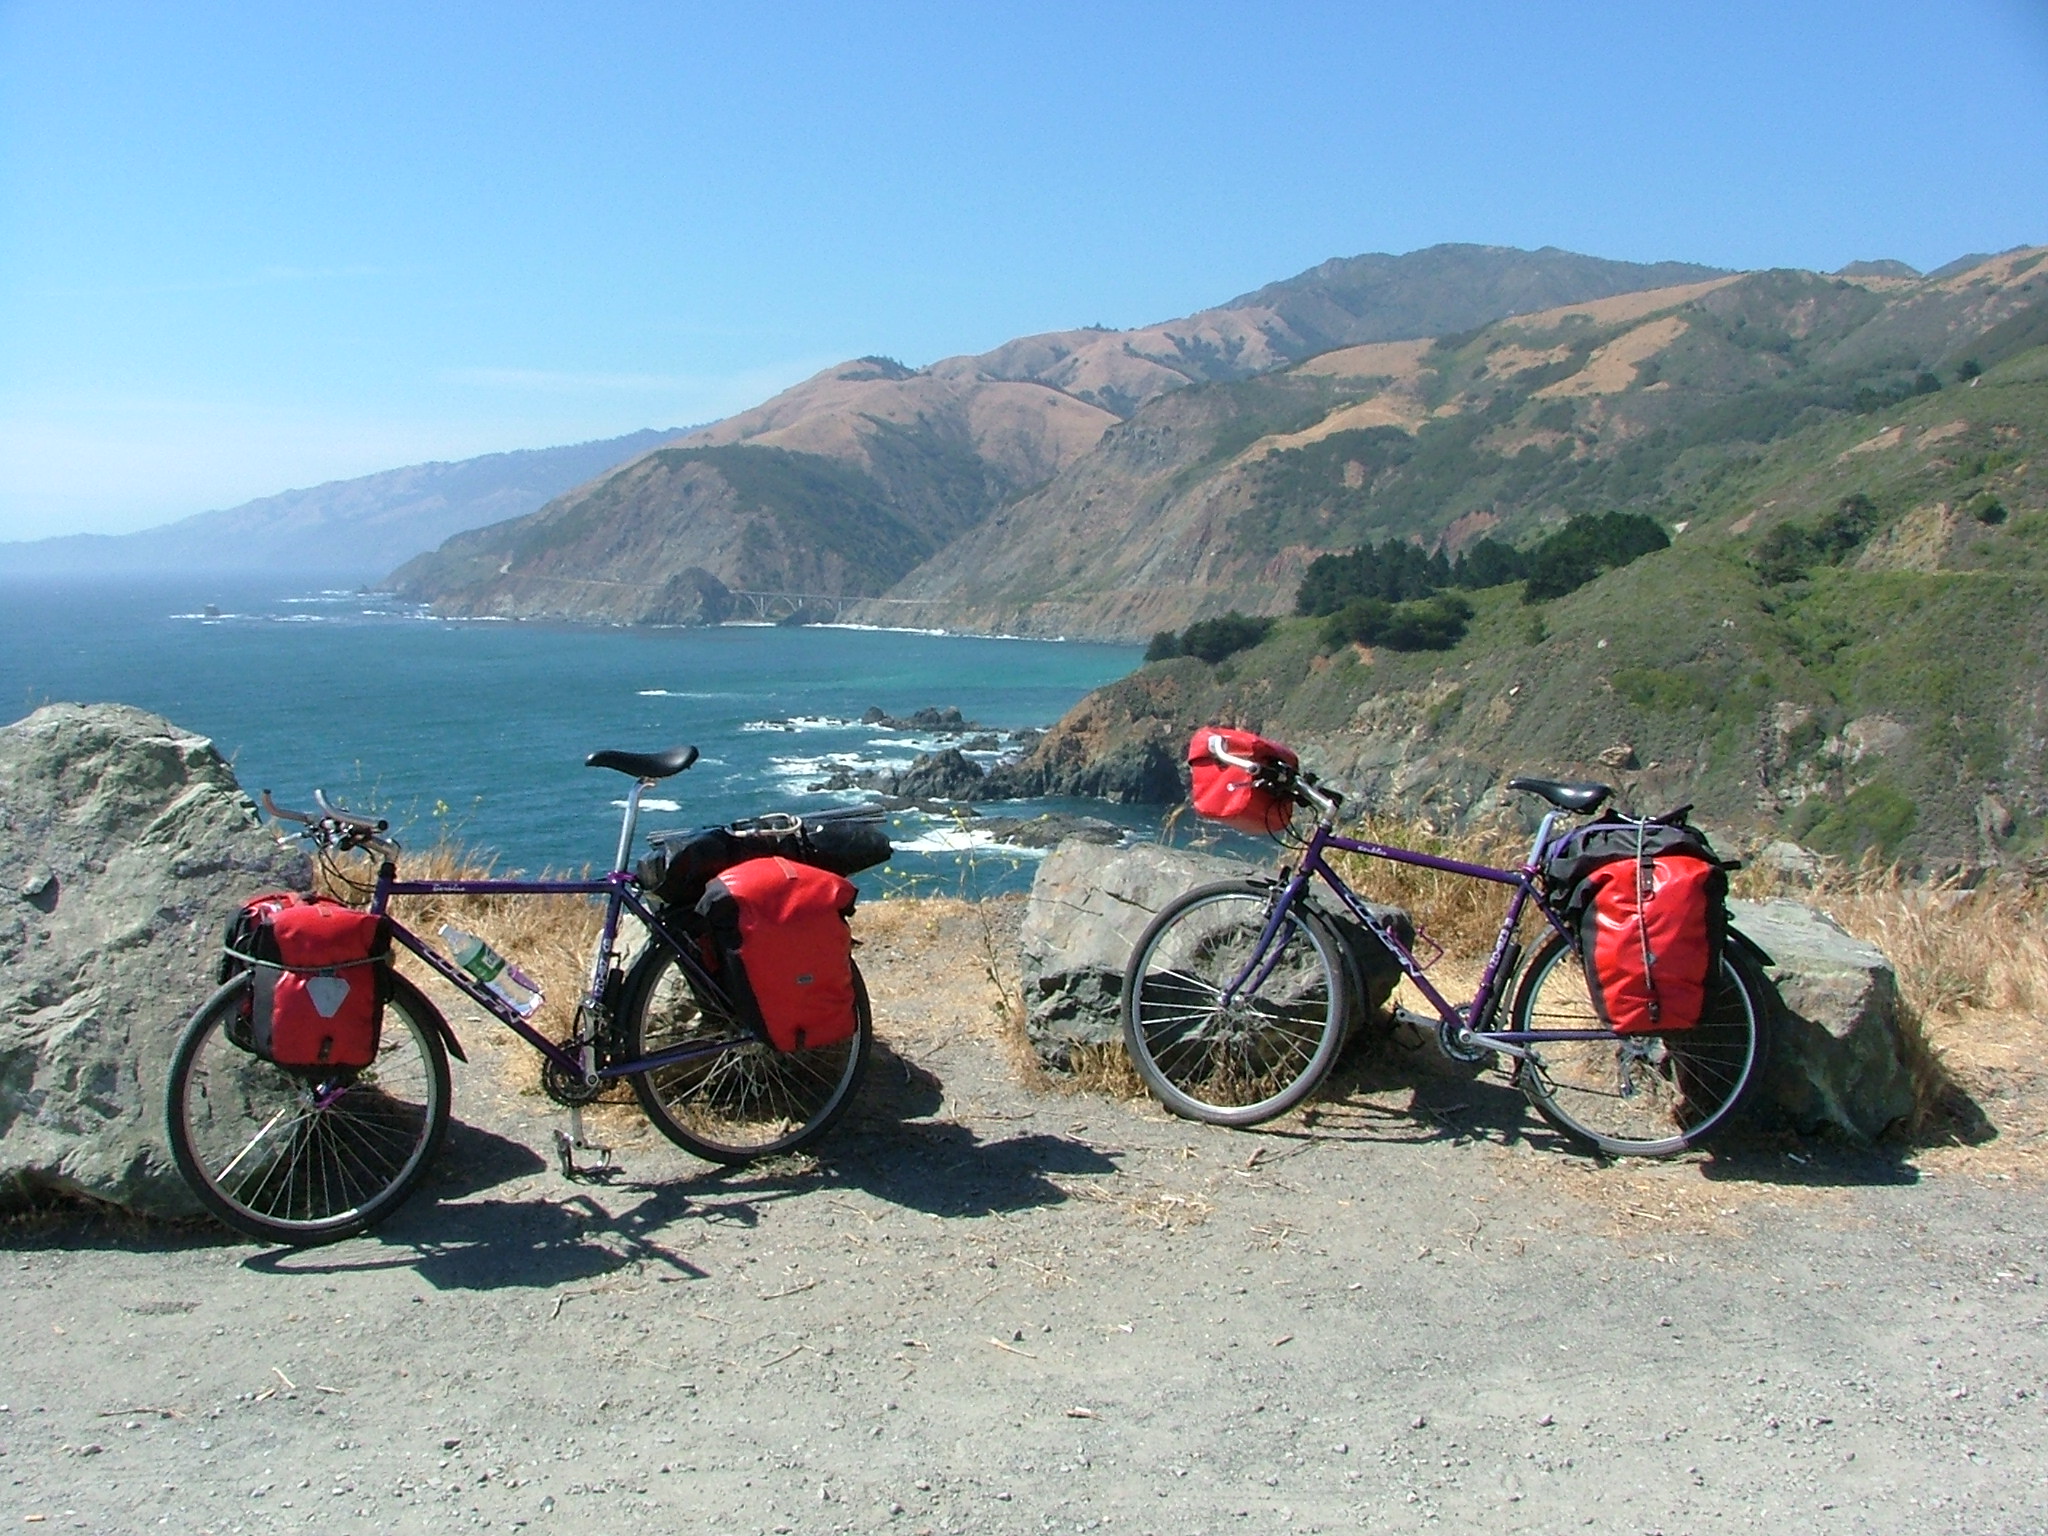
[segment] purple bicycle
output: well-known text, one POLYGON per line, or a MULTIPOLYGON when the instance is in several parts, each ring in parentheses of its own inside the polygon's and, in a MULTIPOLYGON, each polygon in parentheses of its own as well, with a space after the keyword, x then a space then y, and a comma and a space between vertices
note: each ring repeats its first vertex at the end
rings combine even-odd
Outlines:
MULTIPOLYGON (((743 1022, 677 914, 646 898, 629 866, 642 792, 696 762, 696 747, 656 753, 600 751, 586 762, 631 776, 614 866, 603 876, 581 879, 408 881, 397 878, 398 846, 384 821, 351 815, 316 792, 317 814, 283 810, 264 792, 265 809, 322 852, 369 851, 380 863, 369 909, 383 915, 395 896, 586 896, 604 900, 601 935, 570 1040, 545 1038, 517 1008, 394 918, 388 921, 392 940, 541 1054, 543 1089, 569 1112, 570 1128, 555 1134, 563 1172, 573 1176, 579 1150, 609 1164, 609 1150, 585 1140, 582 1110, 617 1079, 628 1080, 647 1118, 670 1140, 707 1160, 734 1165, 800 1148, 827 1131, 851 1102, 869 1057, 873 1022, 864 986, 855 970, 857 1029, 850 1038, 819 1049, 783 1052, 743 1022), (648 937, 629 963, 621 958, 621 916, 630 913, 648 937)), ((175 1163, 201 1202, 230 1227, 265 1241, 310 1246, 362 1232, 393 1212, 415 1188, 445 1137, 450 1115, 450 1055, 467 1060, 448 1022, 412 981, 391 972, 376 1058, 362 1069, 286 1068, 259 1058, 229 1037, 252 982, 246 971, 216 990, 188 1024, 173 1056, 167 1089, 167 1132, 175 1163)))
POLYGON ((1469 1063, 1506 1061, 1510 1077, 1542 1118, 1574 1143, 1610 1154, 1665 1156, 1699 1145, 1736 1118, 1760 1076, 1770 1045, 1760 966, 1770 959, 1746 937, 1730 929, 1717 985, 1696 1025, 1664 1033, 1620 1033, 1606 1025, 1594 1007, 1574 935, 1538 875, 1561 817, 1595 813, 1613 793, 1609 785, 1516 777, 1508 785, 1549 803, 1522 866, 1504 870, 1340 835, 1334 830, 1342 797, 1291 765, 1231 755, 1214 736, 1208 750, 1220 761, 1245 771, 1264 792, 1316 812, 1316 824, 1294 865, 1272 878, 1228 881, 1192 888, 1163 907, 1138 940, 1125 975, 1122 1003, 1126 1049, 1150 1090, 1173 1112, 1209 1123, 1240 1127, 1271 1120, 1307 1098, 1334 1066, 1362 994, 1340 934, 1307 897, 1317 879, 1397 962, 1437 1015, 1401 1014, 1401 1020, 1433 1033, 1445 1055, 1469 1063), (1437 870, 1509 888, 1508 909, 1471 1001, 1456 1005, 1443 995, 1396 932, 1355 894, 1324 857, 1332 850, 1437 870), (1532 907, 1546 929, 1526 960, 1516 932, 1532 907), (1506 1028, 1495 1026, 1509 993, 1506 1028))

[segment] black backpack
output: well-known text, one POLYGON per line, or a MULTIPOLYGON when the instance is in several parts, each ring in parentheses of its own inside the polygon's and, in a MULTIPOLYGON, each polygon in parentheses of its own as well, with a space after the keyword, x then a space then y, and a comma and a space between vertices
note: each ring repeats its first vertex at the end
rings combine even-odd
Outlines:
POLYGON ((653 851, 639 862, 636 873, 644 890, 671 909, 692 913, 711 879, 746 860, 779 857, 846 877, 890 860, 893 850, 881 809, 866 806, 808 816, 780 812, 689 832, 657 833, 650 838, 653 851))

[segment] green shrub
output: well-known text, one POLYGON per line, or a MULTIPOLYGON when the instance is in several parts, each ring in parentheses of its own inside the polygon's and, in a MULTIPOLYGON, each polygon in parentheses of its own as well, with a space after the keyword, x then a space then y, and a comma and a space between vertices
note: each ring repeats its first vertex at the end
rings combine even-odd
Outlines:
POLYGON ((1622 567, 1646 554, 1668 548, 1671 540, 1657 521, 1640 513, 1611 512, 1574 517, 1560 530, 1532 549, 1527 556, 1524 603, 1537 603, 1565 595, 1590 582, 1606 570, 1622 567))
POLYGON ((1221 617, 1197 622, 1189 626, 1180 637, 1180 653, 1213 664, 1229 656, 1258 644, 1272 628, 1274 621, 1270 618, 1248 616, 1234 610, 1221 617))
POLYGON ((1463 636, 1473 611, 1469 602, 1457 593, 1445 591, 1427 598, 1394 603, 1376 598, 1357 598, 1327 618, 1322 630, 1324 649, 1334 649, 1350 643, 1384 646, 1395 651, 1445 650, 1455 646, 1463 636))
POLYGON ((1180 638, 1173 630, 1163 630, 1153 634, 1142 659, 1148 663, 1176 658, 1183 654, 1180 638))
POLYGON ((1881 780, 1856 790, 1837 806, 1816 799, 1805 802, 1791 824, 1792 835, 1815 849, 1854 862, 1871 850, 1883 857, 1892 857, 1917 823, 1917 806, 1908 796, 1881 780))
POLYGON ((1308 566, 1297 592, 1296 612, 1308 617, 1335 614, 1356 599, 1370 598, 1392 603, 1424 598, 1452 582, 1452 569, 1440 551, 1427 553, 1407 541, 1391 540, 1375 545, 1365 545, 1347 552, 1321 555, 1308 566))
POLYGON ((1617 693, 1639 707, 1662 712, 1675 713, 1710 705, 1713 691, 1698 679, 1686 673, 1656 668, 1627 668, 1618 670, 1610 678, 1617 693))
POLYGON ((1877 527, 1879 515, 1875 503, 1863 492, 1845 495, 1836 506, 1811 523, 1789 522, 1776 526, 1760 540, 1751 562, 1765 585, 1782 585, 1804 578, 1815 564, 1839 564, 1864 544, 1877 527))

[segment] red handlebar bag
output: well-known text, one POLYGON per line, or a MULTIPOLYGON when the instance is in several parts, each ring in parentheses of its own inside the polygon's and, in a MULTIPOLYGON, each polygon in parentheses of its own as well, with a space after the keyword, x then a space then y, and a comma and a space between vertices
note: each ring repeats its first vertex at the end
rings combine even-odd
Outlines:
POLYGON ((1295 802, 1257 782, 1249 771, 1220 761, 1210 751, 1211 738, 1219 738, 1224 751, 1262 765, 1298 769, 1298 757, 1292 750, 1248 731, 1208 725, 1194 733, 1188 751, 1194 808, 1200 816, 1255 835, 1277 833, 1291 824, 1295 802))
POLYGON ((748 860, 725 870, 709 883, 696 909, 709 927, 721 956, 722 980, 746 1023, 763 1030, 776 1049, 787 1052, 824 1047, 851 1038, 858 1029, 849 917, 858 895, 853 883, 829 871, 777 857, 748 860))
POLYGON ((230 1023, 229 1036, 237 1044, 263 1058, 285 1067, 352 1069, 367 1067, 377 1057, 388 974, 389 937, 384 918, 319 895, 272 893, 248 900, 230 923, 222 979, 246 968, 253 972, 246 1010, 230 1023))

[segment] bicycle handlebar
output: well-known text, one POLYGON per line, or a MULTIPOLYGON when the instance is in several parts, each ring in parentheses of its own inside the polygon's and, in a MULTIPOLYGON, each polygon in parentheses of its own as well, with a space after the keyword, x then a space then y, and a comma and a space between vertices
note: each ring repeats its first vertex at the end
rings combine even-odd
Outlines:
POLYGON ((1207 747, 1209 754, 1219 762, 1245 770, 1258 778, 1279 778, 1286 791, 1324 817, 1334 818, 1343 801, 1342 794, 1322 788, 1314 775, 1276 763, 1263 763, 1251 758, 1234 755, 1225 749, 1223 736, 1211 733, 1207 747))
POLYGON ((319 788, 314 790, 314 797, 321 814, 315 815, 279 806, 267 788, 261 791, 261 805, 275 821, 294 823, 306 830, 296 834, 325 847, 370 847, 381 850, 396 850, 396 844, 383 837, 390 825, 386 819, 361 817, 333 805, 319 788))

